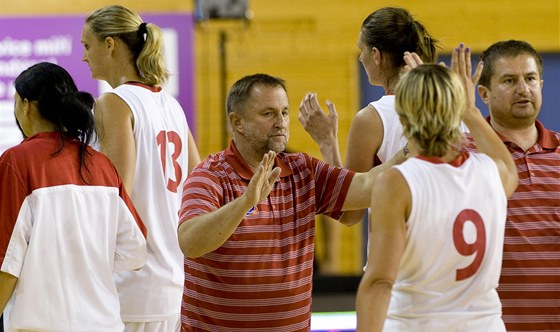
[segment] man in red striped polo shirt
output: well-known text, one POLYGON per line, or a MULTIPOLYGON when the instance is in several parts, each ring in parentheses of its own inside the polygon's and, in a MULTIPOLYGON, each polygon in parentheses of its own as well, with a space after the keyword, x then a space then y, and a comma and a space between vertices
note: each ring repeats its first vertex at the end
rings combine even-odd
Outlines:
POLYGON ((284 80, 264 74, 256 74, 239 79, 228 92, 226 104, 228 119, 232 129, 233 139, 228 149, 210 156, 192 171, 185 184, 180 214, 179 241, 185 257, 185 285, 182 313, 183 331, 309 331, 310 324, 315 214, 323 214, 337 219, 344 210, 365 208, 370 205, 372 182, 381 171, 405 159, 402 151, 393 160, 366 173, 358 173, 332 166, 302 153, 284 153, 289 135, 289 105, 284 80))
MULTIPOLYGON (((488 107, 490 115, 489 122, 502 139, 516 163, 519 177, 519 186, 508 201, 508 212, 505 232, 503 262, 498 292, 503 305, 503 319, 509 331, 560 331, 560 134, 547 129, 537 119, 542 102, 543 70, 542 59, 532 46, 525 42, 510 40, 495 43, 483 52, 480 60, 484 62, 484 68, 479 82, 478 93, 488 107)), ((475 148, 472 138, 469 148, 475 148)))

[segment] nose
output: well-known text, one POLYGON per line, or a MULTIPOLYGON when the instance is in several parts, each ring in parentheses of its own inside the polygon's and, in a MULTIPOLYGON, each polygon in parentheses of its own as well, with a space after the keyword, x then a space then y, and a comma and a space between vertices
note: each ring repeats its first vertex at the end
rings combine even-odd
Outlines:
POLYGON ((525 95, 528 94, 530 89, 528 84, 527 83, 524 79, 520 79, 517 84, 516 87, 516 92, 521 95, 525 95))
POLYGON ((288 127, 289 123, 289 116, 284 116, 283 114, 279 114, 279 115, 275 117, 275 126, 278 128, 284 129, 284 128, 288 127))

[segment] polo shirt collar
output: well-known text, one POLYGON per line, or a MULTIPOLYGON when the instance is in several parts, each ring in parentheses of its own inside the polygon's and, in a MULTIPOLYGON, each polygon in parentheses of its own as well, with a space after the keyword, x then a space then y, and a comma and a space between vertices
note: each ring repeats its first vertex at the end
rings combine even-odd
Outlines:
MULTIPOLYGON (((231 140, 230 145, 224 152, 224 156, 227 161, 232 167, 243 179, 250 180, 254 174, 238 150, 233 140, 231 140)), ((275 158, 275 166, 280 167, 281 171, 280 173, 280 177, 284 177, 292 175, 293 173, 289 165, 280 157, 286 153, 282 152, 277 154, 275 158)))
POLYGON ((553 149, 557 148, 560 144, 560 143, 557 137, 550 130, 546 129, 542 123, 538 120, 536 120, 536 125, 538 133, 538 137, 537 142, 539 145, 545 149, 553 149))
MULTIPOLYGON (((537 143, 540 146, 544 149, 549 149, 553 150, 557 148, 560 144, 560 142, 556 136, 553 132, 545 128, 543 124, 537 119, 535 121, 535 125, 537 129, 538 134, 537 143)), ((511 141, 496 131, 498 135, 503 142, 509 142, 511 141)), ((486 119, 489 124, 491 124, 491 119, 489 115, 486 119)))

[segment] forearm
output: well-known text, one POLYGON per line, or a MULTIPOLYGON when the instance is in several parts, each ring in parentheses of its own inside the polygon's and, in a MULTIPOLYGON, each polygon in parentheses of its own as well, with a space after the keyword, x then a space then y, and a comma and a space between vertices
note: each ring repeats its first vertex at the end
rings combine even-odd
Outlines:
POLYGON ((371 169, 366 173, 357 173, 354 177, 350 185, 347 196, 344 202, 342 210, 344 211, 364 209, 370 207, 373 187, 375 181, 379 174, 393 166, 401 163, 407 159, 402 150, 400 150, 392 159, 371 169))
POLYGON ((504 187, 508 196, 517 188, 518 176, 516 166, 511 155, 504 144, 496 133, 483 117, 479 110, 475 108, 475 109, 468 110, 463 119, 475 141, 478 151, 487 155, 495 161, 497 162, 500 173, 504 187), (500 168, 500 163, 504 165, 500 168))
POLYGON ((18 278, 8 273, 0 272, 0 313, 3 312, 13 293, 15 289, 17 282, 18 278))
POLYGON ((477 150, 490 156, 499 156, 503 158, 510 156, 503 143, 495 132, 483 117, 478 109, 466 111, 463 121, 467 126, 476 143, 477 150))
POLYGON ((357 325, 356 332, 382 332, 391 296, 392 284, 388 282, 380 280, 376 281, 369 281, 365 276, 360 283, 356 299, 357 325))
POLYGON ((241 222, 253 205, 244 195, 216 210, 187 220, 180 225, 178 230, 179 242, 182 251, 185 256, 191 258, 196 258, 213 251, 217 249, 227 241, 241 222))
POLYGON ((319 142, 320 151, 323 157, 323 160, 327 163, 334 166, 343 167, 337 138, 332 138, 323 142, 319 142))

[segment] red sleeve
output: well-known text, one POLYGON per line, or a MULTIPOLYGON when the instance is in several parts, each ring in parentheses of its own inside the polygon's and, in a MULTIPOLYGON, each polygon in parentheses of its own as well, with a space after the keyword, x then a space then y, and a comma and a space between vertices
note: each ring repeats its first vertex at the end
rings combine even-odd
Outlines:
POLYGON ((179 225, 188 219, 219 209, 223 205, 228 203, 224 201, 224 195, 220 179, 213 173, 207 169, 201 168, 196 168, 190 173, 185 182, 181 206, 179 214, 179 225))
POLYGON ((352 180, 355 174, 355 172, 343 168, 332 166, 315 158, 311 158, 315 172, 316 186, 316 195, 317 213, 326 215, 334 219, 339 219, 342 214, 342 208, 345 200, 352 180))
POLYGON ((15 164, 9 162, 9 155, 5 154, 0 158, 0 245, 0 266, 5 256, 12 232, 16 222, 19 212, 24 200, 29 194, 25 184, 26 183, 21 174, 15 168, 15 164))

